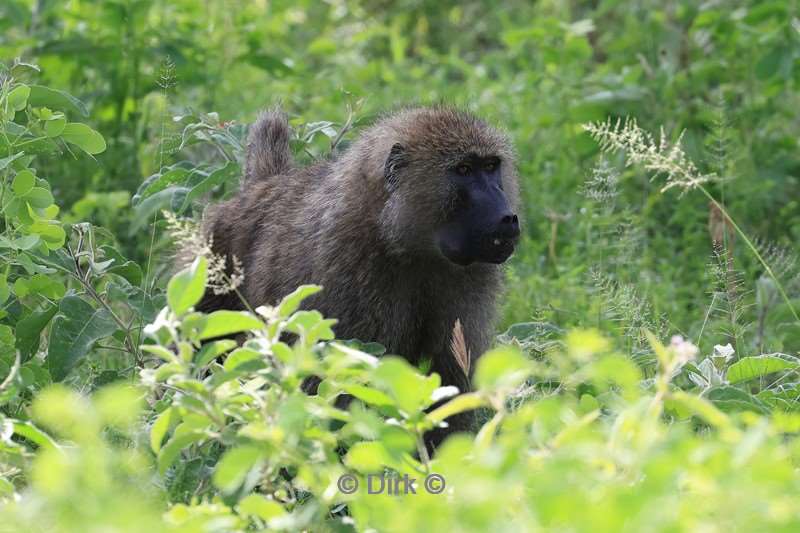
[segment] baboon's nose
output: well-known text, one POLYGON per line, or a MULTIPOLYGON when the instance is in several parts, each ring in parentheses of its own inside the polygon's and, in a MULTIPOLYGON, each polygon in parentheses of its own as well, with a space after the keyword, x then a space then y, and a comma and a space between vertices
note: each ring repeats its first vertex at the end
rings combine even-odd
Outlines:
POLYGON ((498 237, 506 239, 516 239, 520 234, 519 220, 516 214, 509 213, 502 217, 498 226, 497 233, 498 237))

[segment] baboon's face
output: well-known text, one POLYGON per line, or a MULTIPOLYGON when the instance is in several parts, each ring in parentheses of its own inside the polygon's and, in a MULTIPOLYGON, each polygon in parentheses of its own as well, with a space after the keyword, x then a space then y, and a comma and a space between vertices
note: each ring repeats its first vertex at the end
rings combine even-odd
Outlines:
POLYGON ((452 262, 463 266, 477 262, 498 264, 506 261, 513 252, 520 234, 519 218, 512 210, 503 185, 502 162, 499 156, 469 153, 457 160, 455 164, 448 168, 444 177, 451 195, 452 208, 448 213, 446 220, 435 230, 434 239, 441 253, 452 262))

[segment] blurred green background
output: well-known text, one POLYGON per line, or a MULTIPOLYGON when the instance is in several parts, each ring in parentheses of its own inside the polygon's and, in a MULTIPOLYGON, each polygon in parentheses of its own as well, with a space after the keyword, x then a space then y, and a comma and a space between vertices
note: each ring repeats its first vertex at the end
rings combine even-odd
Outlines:
MULTIPOLYGON (((800 98, 797 91, 800 26, 796 1, 419 1, 239 1, 235 0, 121 1, 4 0, 0 6, 0 57, 35 62, 42 70, 38 83, 67 90, 88 104, 90 123, 108 140, 108 150, 94 160, 87 156, 53 158, 41 163, 67 220, 90 220, 111 230, 128 255, 143 261, 149 251, 149 234, 128 201, 144 179, 172 160, 169 139, 179 132, 165 116, 215 111, 223 122, 249 123, 264 106, 282 102, 302 136, 313 122, 330 121, 334 132, 353 114, 357 126, 398 104, 446 101, 471 109, 509 131, 518 149, 524 196, 525 241, 510 266, 503 325, 537 319, 564 328, 579 325, 614 330, 635 350, 638 341, 627 333, 638 326, 696 336, 715 322, 709 264, 713 261, 707 201, 698 194, 665 193, 647 174, 611 156, 612 184, 591 179, 601 156, 581 125, 611 117, 634 116, 644 128, 657 134, 661 126, 672 141, 684 130, 683 146, 702 171, 716 172, 723 178, 711 188, 747 233, 784 248, 777 254, 786 259, 800 239, 800 155, 798 145, 800 98)), ((762 272, 740 244, 733 244, 736 266, 747 289, 746 323, 761 320, 754 284, 762 272)), ((778 327, 785 316, 779 311, 763 321, 773 349, 798 349, 798 334, 778 327)), ((330 141, 320 134, 306 147, 313 157, 325 154, 330 141)), ((699 339, 707 347, 732 335, 720 325, 720 335, 699 339)), ((787 284, 797 298, 797 285, 787 284)))

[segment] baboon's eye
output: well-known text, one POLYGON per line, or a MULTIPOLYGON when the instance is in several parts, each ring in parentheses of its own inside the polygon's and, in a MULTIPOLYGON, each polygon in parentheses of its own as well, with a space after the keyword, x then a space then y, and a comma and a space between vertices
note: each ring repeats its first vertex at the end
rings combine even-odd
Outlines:
POLYGON ((471 171, 471 166, 465 163, 461 163, 456 167, 456 171, 459 175, 463 176, 467 176, 471 171))
POLYGON ((493 158, 487 160, 483 165, 483 170, 487 172, 494 172, 500 165, 500 160, 495 157, 491 157, 493 158))

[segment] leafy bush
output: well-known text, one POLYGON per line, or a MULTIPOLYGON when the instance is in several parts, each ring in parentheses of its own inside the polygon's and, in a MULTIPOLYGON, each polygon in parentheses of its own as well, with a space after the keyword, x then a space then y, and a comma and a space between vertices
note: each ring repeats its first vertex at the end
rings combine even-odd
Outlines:
POLYGON ((364 1, 234 2, 39 2, 8 0, 0 4, 0 56, 15 59, 0 68, 0 531, 488 530, 657 531, 797 530, 800 405, 800 282, 797 124, 798 26, 792 6, 782 1, 702 2, 472 2, 364 1), (204 289, 236 288, 194 230, 206 204, 230 196, 239 186, 247 124, 263 106, 282 101, 295 131, 291 146, 300 161, 334 156, 351 142, 353 131, 398 103, 443 100, 466 106, 507 128, 520 153, 524 210, 523 241, 509 266, 497 347, 480 358, 471 393, 461 395, 373 343, 334 338, 335 318, 298 308, 319 287, 303 286, 274 307, 203 314, 193 309, 204 289), (453 435, 430 457, 420 437, 451 414, 478 409, 476 434, 453 435), (174 248, 199 256, 184 270, 172 276, 174 248), (303 394, 301 384, 312 375, 320 380, 318 395, 303 394))
MULTIPOLYGON (((141 348, 164 362, 140 372, 145 390, 116 385, 99 390, 91 400, 58 385, 43 391, 32 405, 34 424, 6 419, 4 451, 30 455, 28 445, 11 438, 14 434, 39 447, 31 463, 20 467, 30 479, 30 487, 8 502, 2 512, 4 522, 20 529, 66 530, 92 528, 229 531, 252 527, 294 531, 331 529, 426 530, 449 527, 461 530, 565 528, 589 531, 760 528, 793 530, 800 522, 797 507, 800 482, 794 472, 800 414, 779 412, 768 418, 750 411, 753 398, 729 386, 712 388, 725 394, 697 396, 672 383, 682 375, 694 375, 695 345, 677 338, 667 347, 650 337, 660 368, 652 381, 643 382, 640 370, 594 331, 575 331, 566 337, 564 347, 537 359, 526 358, 516 346, 497 347, 479 360, 473 393, 458 396, 430 412, 424 410, 435 401, 453 393, 434 376, 424 376, 400 358, 376 357, 333 340, 332 322, 314 311, 297 311, 300 302, 320 287, 301 287, 273 308, 260 307, 257 313, 218 311, 205 315, 191 310, 202 294, 207 272, 204 257, 170 281, 167 306, 145 330, 153 340, 141 348), (475 436, 461 435, 449 439, 432 460, 428 458, 420 435, 450 414, 481 406, 490 406, 494 413, 475 436), (313 374, 321 379, 319 395, 309 396, 298 390, 302 380, 313 374), (336 407, 335 398, 345 392, 357 398, 348 411, 336 407), (233 334, 247 334, 245 343, 211 339, 233 334), (279 339, 285 331, 296 335, 291 345, 279 339), (141 413, 142 398, 150 408, 141 413)), ((728 379, 734 383, 799 364, 795 361, 764 358, 728 369, 728 379)))

